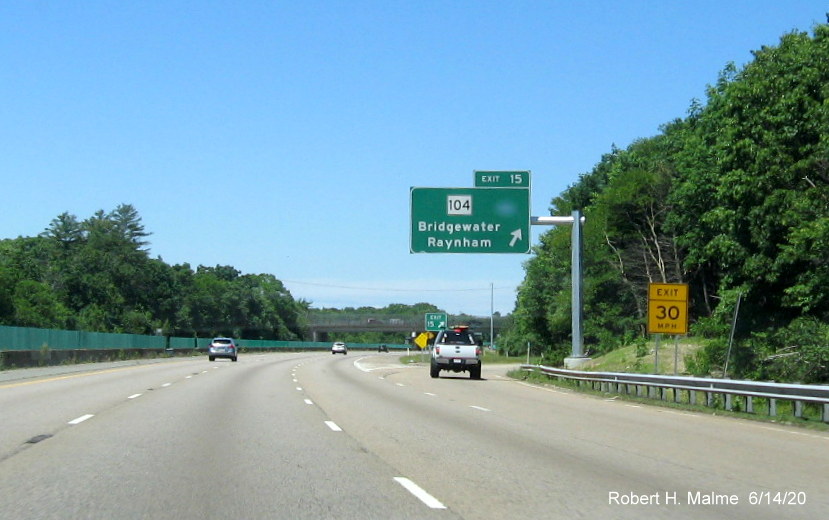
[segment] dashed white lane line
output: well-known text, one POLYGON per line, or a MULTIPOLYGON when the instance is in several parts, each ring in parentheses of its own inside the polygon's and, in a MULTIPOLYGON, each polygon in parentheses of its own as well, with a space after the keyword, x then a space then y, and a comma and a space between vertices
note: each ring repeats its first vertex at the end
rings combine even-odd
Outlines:
POLYGON ((407 478, 403 477, 395 477, 394 479, 408 491, 426 505, 433 509, 446 509, 446 506, 419 486, 407 478))
POLYGON ((491 412, 492 410, 483 407, 472 405, 469 407, 484 412, 491 412))
POLYGON ((424 392, 424 396, 425 395, 433 397, 437 397, 437 394, 429 392, 424 392))
MULTIPOLYGON (((76 425, 88 420, 94 416, 94 414, 86 414, 68 422, 69 425, 76 425)), ((126 399, 132 400, 136 399, 144 394, 142 393, 138 393, 130 395, 126 399)), ((173 384, 172 382, 168 382, 161 385, 161 388, 166 388, 172 386, 173 384)), ((187 379, 191 379, 194 375, 189 375, 184 378, 187 379)), ((200 374, 204 374, 208 373, 208 370, 203 370, 200 374)), ((297 390, 302 390, 298 386, 297 390)), ((214 369, 219 367, 213 366, 214 369)), ((305 400, 311 404, 309 400, 305 400)))
POLYGON ((304 402, 309 405, 313 405, 314 404, 312 400, 308 399, 305 399, 304 402))
POLYGON ((298 391, 302 391, 302 387, 296 387, 297 392, 298 391))
POLYGON ((342 430, 335 422, 331 421, 325 421, 325 423, 332 431, 337 432, 341 432, 342 430))

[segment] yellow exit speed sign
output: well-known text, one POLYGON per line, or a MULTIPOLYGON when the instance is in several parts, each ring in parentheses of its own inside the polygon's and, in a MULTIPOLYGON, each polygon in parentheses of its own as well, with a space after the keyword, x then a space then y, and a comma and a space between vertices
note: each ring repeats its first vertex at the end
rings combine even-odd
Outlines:
POLYGON ((648 334, 665 334, 684 335, 688 333, 688 284, 681 284, 650 283, 648 291, 648 334))

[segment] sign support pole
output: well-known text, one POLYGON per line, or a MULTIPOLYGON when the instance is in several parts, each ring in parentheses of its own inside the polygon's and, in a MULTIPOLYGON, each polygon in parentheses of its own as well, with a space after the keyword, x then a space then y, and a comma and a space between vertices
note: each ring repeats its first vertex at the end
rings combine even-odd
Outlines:
POLYGON ((490 286, 491 291, 490 306, 490 349, 494 351, 496 346, 494 340, 494 283, 491 283, 490 286))
POLYGON ((583 244, 581 215, 579 209, 572 212, 573 221, 571 250, 572 248, 571 274, 572 284, 572 353, 571 358, 579 359, 584 358, 583 345, 583 329, 582 325, 583 309, 583 291, 582 287, 583 269, 582 256, 583 244))
POLYGON ((654 363, 654 374, 659 374, 659 352, 660 346, 661 334, 656 334, 655 337, 654 363))
POLYGON ((583 236, 582 229, 584 218, 579 210, 574 210, 571 217, 558 217, 554 216, 544 217, 531 217, 531 225, 572 225, 571 254, 572 306, 572 347, 571 356, 564 359, 565 367, 569 369, 577 368, 591 359, 585 356, 583 348, 583 327, 582 323, 583 313, 583 264, 582 260, 583 244, 583 236))

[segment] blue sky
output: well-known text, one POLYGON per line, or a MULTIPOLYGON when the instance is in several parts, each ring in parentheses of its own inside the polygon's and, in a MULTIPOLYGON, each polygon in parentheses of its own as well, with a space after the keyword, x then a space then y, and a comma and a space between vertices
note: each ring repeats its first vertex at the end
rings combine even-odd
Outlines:
MULTIPOLYGON (((150 254, 171 264, 232 265, 244 273, 272 273, 298 297, 316 307, 383 306, 392 303, 432 302, 450 313, 489 314, 492 290, 495 311, 511 313, 529 255, 409 254, 409 187, 472 187, 474 170, 532 170, 532 215, 548 215, 549 201, 590 170, 609 149, 658 133, 660 125, 686 114, 693 98, 701 99, 727 63, 746 64, 751 50, 778 43, 781 34, 826 22, 829 1, 803 0, 735 2, 709 1, 312 1, 7 1, 0 3, 0 171, 5 209, 0 217, 0 239, 36 235, 64 210, 82 219, 125 202, 136 207, 150 236, 150 254)), ((546 228, 533 227, 533 244, 546 228)))

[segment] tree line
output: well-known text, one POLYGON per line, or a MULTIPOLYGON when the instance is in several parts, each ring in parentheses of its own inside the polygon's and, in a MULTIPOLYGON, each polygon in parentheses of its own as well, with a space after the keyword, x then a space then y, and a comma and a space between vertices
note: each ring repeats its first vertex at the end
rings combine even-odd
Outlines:
MULTIPOLYGON (((222 335, 248 339, 300 340, 306 337, 308 321, 342 316, 384 320, 388 318, 422 321, 425 313, 439 311, 436 306, 426 303, 411 305, 394 303, 382 308, 368 307, 336 309, 331 308, 313 309, 307 300, 295 300, 280 280, 271 274, 243 274, 232 266, 199 266, 194 269, 188 264, 167 265, 161 258, 150 258, 147 247, 149 232, 145 230, 137 210, 131 204, 122 204, 109 212, 100 210, 84 221, 67 212, 59 214, 38 236, 0 240, 0 325, 106 332, 207 337, 222 335)), ((404 343, 407 335, 385 332, 331 334, 333 339, 367 343, 404 343)))
POLYGON ((83 221, 65 211, 59 215, 37 237, 21 237, 0 241, 0 324, 18 326, 108 332, 206 337, 224 335, 254 339, 296 340, 302 337, 309 303, 293 298, 281 281, 269 274, 243 274, 232 266, 198 267, 194 269, 188 264, 169 265, 159 258, 151 258, 146 248, 148 236, 137 210, 130 204, 121 204, 109 213, 101 210, 83 221))
MULTIPOLYGON (((584 213, 584 311, 585 345, 598 354, 644 340, 647 306, 647 288, 649 282, 688 283, 691 294, 692 334, 705 340, 705 347, 687 361, 692 373, 715 374, 725 365, 726 345, 737 304, 741 302, 728 373, 744 377, 815 382, 829 382, 829 172, 829 25, 816 25, 812 33, 792 32, 782 36, 777 46, 763 46, 743 68, 728 63, 714 85, 708 85, 706 103, 694 99, 686 116, 664 124, 656 136, 637 140, 624 149, 613 147, 593 168, 551 201, 550 214, 567 216, 576 208, 584 213)), ((512 329, 507 336, 507 345, 517 353, 529 342, 557 363, 570 352, 570 231, 554 227, 543 235, 533 257, 525 265, 525 278, 519 289, 512 329)))

